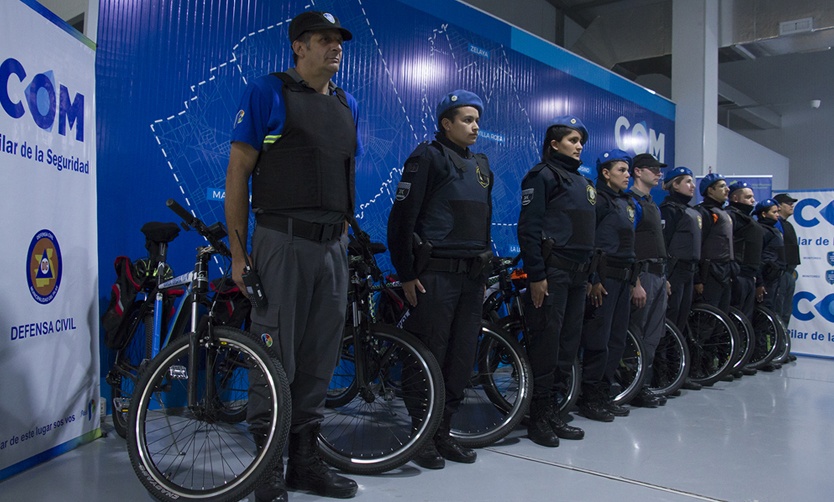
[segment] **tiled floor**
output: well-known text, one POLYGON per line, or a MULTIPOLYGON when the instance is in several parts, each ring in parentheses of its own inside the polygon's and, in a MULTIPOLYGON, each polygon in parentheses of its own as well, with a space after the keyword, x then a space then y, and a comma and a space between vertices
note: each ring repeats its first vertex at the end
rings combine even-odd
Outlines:
MULTIPOLYGON (((472 465, 450 464, 442 471, 426 471, 411 464, 383 475, 354 477, 361 486, 356 501, 676 501, 834 501, 834 361, 803 357, 773 373, 765 373, 695 392, 688 391, 659 409, 633 409, 630 416, 605 425, 577 416, 572 423, 587 430, 583 441, 563 441, 559 448, 549 449, 532 444, 520 429, 501 443, 479 451, 478 461, 472 465)), ((107 436, 0 483, 0 500, 9 501, 119 501, 150 500, 130 467, 123 441, 106 425, 107 436)), ((290 499, 297 502, 317 500, 312 494, 291 492, 290 499)))

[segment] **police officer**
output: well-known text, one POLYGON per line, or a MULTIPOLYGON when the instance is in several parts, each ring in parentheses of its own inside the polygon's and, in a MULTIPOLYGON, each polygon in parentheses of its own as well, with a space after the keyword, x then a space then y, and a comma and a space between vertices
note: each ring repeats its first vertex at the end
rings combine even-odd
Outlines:
MULTIPOLYGON (((796 268, 801 262, 797 235, 793 225, 787 220, 794 214, 794 205, 798 200, 785 193, 777 194, 774 198, 779 204, 779 220, 776 226, 782 231, 785 245, 786 271, 783 275, 779 288, 779 301, 777 305, 777 310, 787 328, 793 311, 793 299, 796 281, 796 268)), ((795 360, 796 356, 790 355, 791 360, 795 360)))
MULTIPOLYGON (((660 205, 664 239, 669 259, 667 270, 670 289, 666 316, 679 328, 685 328, 693 298, 694 275, 699 266, 701 254, 701 238, 702 218, 700 213, 688 204, 695 194, 695 186, 693 174, 689 168, 680 166, 666 172, 663 182, 664 188, 669 194, 660 205)), ((687 378, 682 388, 699 391, 701 385, 687 378)))
POLYGON ((445 95, 437 106, 438 132, 434 141, 420 144, 405 161, 402 178, 397 187, 396 198, 388 220, 388 245, 406 297, 413 308, 403 327, 420 338, 432 352, 442 368, 445 381, 446 399, 442 422, 435 437, 414 459, 419 466, 431 469, 443 468, 446 460, 471 464, 476 460, 476 452, 459 444, 450 434, 451 421, 461 402, 474 365, 485 283, 484 270, 490 259, 491 193, 493 178, 487 157, 469 149, 477 140, 483 104, 477 94, 464 90, 456 90, 445 95))
POLYGON ((723 207, 728 198, 729 190, 724 176, 717 173, 709 173, 700 181, 699 190, 704 199, 696 208, 702 215, 702 225, 701 260, 699 271, 695 277, 695 287, 696 299, 718 308, 725 313, 729 311, 731 295, 731 282, 733 275, 733 262, 734 258, 732 221, 723 207))
POLYGON ((770 309, 775 311, 778 307, 776 304, 779 298, 779 288, 782 276, 787 269, 784 239, 782 233, 776 227, 779 215, 779 203, 774 199, 767 199, 755 205, 755 214, 763 230, 763 238, 761 264, 761 275, 764 286, 764 293, 756 299, 770 309))
MULTIPOLYGON (((629 302, 636 279, 634 272, 635 259, 634 242, 635 206, 633 198, 624 192, 629 182, 632 159, 625 151, 614 149, 600 155, 597 160, 597 192, 595 249, 602 257, 596 270, 592 270, 591 288, 589 294, 590 308, 582 330, 582 385, 580 399, 578 404, 580 412, 589 419, 607 422, 613 421, 615 416, 626 416, 630 412, 626 407, 613 403, 611 392, 615 372, 623 355, 630 314, 629 302)), ((645 293, 638 284, 634 295, 645 300, 645 293)))
POLYGON ((635 244, 635 254, 641 270, 638 277, 638 281, 645 292, 645 299, 635 294, 632 299, 631 323, 639 328, 645 347, 645 359, 647 370, 645 384, 638 394, 631 400, 630 405, 650 408, 665 404, 666 398, 651 391, 649 387, 652 376, 652 367, 656 349, 665 333, 665 320, 667 305, 667 288, 666 271, 667 253, 663 233, 660 211, 650 195, 651 190, 657 185, 661 177, 661 168, 668 167, 650 154, 646 153, 635 156, 632 169, 633 184, 628 193, 634 198, 636 211, 635 244))
POLYGON ((565 424, 556 408, 556 385, 566 383, 578 352, 591 254, 593 250, 596 191, 589 180, 579 173, 581 151, 588 138, 588 131, 578 117, 566 115, 553 119, 546 132, 542 149, 542 161, 531 168, 522 181, 521 209, 518 226, 518 238, 525 270, 529 283, 524 299, 528 356, 534 377, 528 436, 535 443, 550 447, 559 446, 559 439, 582 439, 585 431, 565 424))
MULTIPOLYGON (((352 497, 357 492, 356 482, 333 473, 319 456, 317 442, 327 389, 339 355, 347 305, 348 270, 344 236, 347 218, 354 213, 354 157, 362 151, 358 130, 358 109, 354 97, 334 85, 330 79, 338 70, 343 56, 342 43, 353 37, 331 13, 308 11, 297 15, 288 26, 296 68, 254 79, 245 91, 235 123, 227 172, 225 208, 233 260, 233 279, 245 291, 241 278, 247 250, 239 243, 247 240, 249 191, 247 181, 252 180, 252 206, 257 223, 252 239, 252 256, 269 304, 253 309, 251 332, 270 335, 290 382, 292 412, 286 485, 281 463, 265 484, 254 491, 258 502, 287 500, 286 487, 312 491, 319 495, 343 498, 352 497)), ((247 421, 259 447, 266 432, 263 417, 271 403, 258 394, 259 382, 251 375, 247 421)))

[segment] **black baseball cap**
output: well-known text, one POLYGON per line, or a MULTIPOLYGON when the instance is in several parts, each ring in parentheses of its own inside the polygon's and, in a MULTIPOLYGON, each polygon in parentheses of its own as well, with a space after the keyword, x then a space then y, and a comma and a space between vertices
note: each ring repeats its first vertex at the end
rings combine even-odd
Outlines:
POLYGON ((798 199, 793 198, 789 195, 785 193, 781 193, 773 197, 774 200, 781 204, 781 203, 794 204, 798 199))
POLYGON ((635 156, 633 160, 633 168, 660 168, 667 167, 667 164, 663 163, 659 161, 652 155, 647 153, 643 153, 635 156))
POLYGON ((306 11, 299 14, 292 19, 289 29, 289 37, 291 41, 297 40, 304 32, 313 31, 335 29, 339 30, 342 36, 343 41, 347 41, 352 39, 352 33, 341 26, 337 17, 328 12, 310 11, 306 11))

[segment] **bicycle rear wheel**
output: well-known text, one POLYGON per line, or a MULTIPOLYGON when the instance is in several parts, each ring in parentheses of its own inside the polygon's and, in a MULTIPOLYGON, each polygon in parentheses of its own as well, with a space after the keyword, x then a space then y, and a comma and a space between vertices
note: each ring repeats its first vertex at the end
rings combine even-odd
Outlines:
POLYGON ((661 339, 655 352, 652 368, 652 378, 650 384, 651 389, 663 395, 668 395, 680 389, 689 374, 690 364, 689 350, 684 336, 681 331, 667 318, 665 324, 665 334, 661 339))
POLYGON ((615 404, 628 404, 640 391, 646 376, 645 347, 641 337, 630 327, 627 333, 624 352, 619 365, 615 373, 615 381, 612 387, 613 400, 615 404))
POLYGON ((347 472, 359 474, 370 474, 388 471, 407 463, 427 441, 433 437, 442 417, 445 399, 444 383, 440 367, 431 352, 414 336, 398 328, 382 324, 373 324, 364 333, 345 337, 339 367, 332 383, 319 436, 319 448, 325 460, 332 465, 347 472), (356 381, 356 369, 360 364, 365 376, 364 381, 356 381))
POLYGON ((781 333, 781 343, 772 362, 776 363, 783 364, 788 362, 791 348, 791 339, 784 322, 781 317, 777 315, 776 320, 778 325, 777 328, 781 333))
POLYGON ((739 335, 731 319, 720 310, 710 305, 704 303, 692 305, 689 316, 687 330, 687 339, 692 357, 692 367, 690 371, 691 380, 702 385, 710 386, 722 378, 732 370, 739 347, 739 335))
POLYGON ((469 383, 465 391, 465 396, 458 411, 453 417, 451 433, 462 445, 470 447, 484 447, 501 439, 511 432, 520 422, 527 412, 532 396, 530 387, 532 375, 529 363, 519 343, 502 329, 487 321, 482 321, 481 333, 479 337, 476 365, 469 383))
POLYGON ((153 303, 149 300, 134 302, 126 313, 127 331, 131 336, 126 346, 116 352, 115 362, 105 378, 111 389, 112 420, 114 428, 119 436, 126 439, 127 431, 127 418, 133 392, 143 364, 150 356, 149 342, 153 335, 153 303))
POLYGON ((739 335, 740 345, 737 358, 733 366, 732 372, 738 371, 743 369, 748 363, 752 357, 755 350, 755 333, 749 319, 738 309, 734 307, 730 307, 729 311, 729 315, 733 322, 739 335))
POLYGON ((237 501, 247 495, 274 470, 282 454, 290 423, 290 395, 286 376, 280 364, 253 335, 227 327, 215 327, 211 337, 197 337, 197 374, 190 373, 190 340, 184 336, 174 339, 148 365, 137 384, 129 415, 128 451, 134 471, 150 494, 159 500, 237 501), (238 402, 247 400, 248 394, 240 392, 228 393, 220 389, 211 394, 208 378, 215 382, 223 381, 228 375, 226 361, 235 361, 236 382, 256 378, 266 384, 259 391, 272 405, 265 415, 264 430, 268 431, 260 448, 256 445, 247 423, 228 423, 219 418, 217 400, 232 399, 238 402), (189 407, 187 398, 190 381, 196 386, 196 404, 189 407))
POLYGON ((754 352, 747 366, 755 369, 759 369, 770 363, 777 356, 779 351, 784 344, 783 340, 785 333, 781 321, 776 313, 762 305, 758 305, 751 321, 756 338, 756 343, 754 352))

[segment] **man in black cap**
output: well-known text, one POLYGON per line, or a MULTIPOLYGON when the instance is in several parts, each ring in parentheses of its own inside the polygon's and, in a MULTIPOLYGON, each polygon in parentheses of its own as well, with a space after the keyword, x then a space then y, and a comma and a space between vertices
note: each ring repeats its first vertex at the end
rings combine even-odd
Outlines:
MULTIPOLYGON (((354 158, 363 151, 358 135, 358 108, 354 98, 331 82, 343 59, 342 43, 353 37, 331 13, 307 11, 296 16, 289 25, 295 68, 257 78, 248 85, 235 120, 226 183, 225 210, 233 259, 232 268, 234 281, 245 291, 242 279, 248 233, 249 178, 252 186, 251 202, 257 225, 252 237, 252 261, 259 273, 269 304, 252 309, 252 332, 272 340, 290 382, 293 409, 289 439, 286 485, 282 462, 266 483, 255 490, 256 502, 287 501, 286 486, 332 497, 347 498, 356 495, 357 483, 332 472, 318 455, 317 438, 323 416, 326 392, 338 359, 346 312, 348 277, 345 235, 346 220, 354 214, 354 158)), ((268 431, 264 422, 270 403, 258 394, 259 382, 251 374, 247 422, 259 447, 268 431)))
POLYGON ((709 173, 700 181, 699 190, 704 199, 696 208, 702 215, 701 261, 699 273, 694 276, 696 301, 702 301, 728 313, 731 296, 731 285, 734 255, 732 220, 723 207, 728 198, 729 190, 724 176, 717 173, 709 173))
POLYGON ((634 157, 632 170, 633 184, 628 193, 633 197, 636 205, 635 252, 640 271, 638 280, 645 293, 645 297, 632 297, 631 323, 639 327, 646 349, 647 374, 645 384, 637 396, 631 400, 631 405, 651 408, 665 404, 666 398, 651 391, 652 367, 656 349, 665 333, 665 321, 667 305, 667 287, 666 270, 667 254, 660 211, 650 194, 661 178, 661 168, 668 166, 646 152, 634 157))
POLYGON ((421 143, 406 160, 388 222, 388 246, 407 300, 412 307, 403 327, 421 339, 435 356, 443 371, 446 398, 442 420, 435 437, 415 457, 414 462, 427 469, 443 469, 446 460, 469 464, 476 460, 476 452, 458 443, 450 434, 452 418, 460 406, 474 366, 486 278, 484 273, 491 260, 491 194, 493 179, 487 156, 469 150, 477 139, 484 102, 475 93, 460 89, 446 94, 437 106, 438 131, 434 141, 421 143))
MULTIPOLYGON (((801 263, 798 240, 795 229, 788 219, 794 212, 794 205, 798 200, 785 193, 781 193, 774 196, 774 200, 779 203, 779 218, 776 227, 782 231, 785 249, 785 256, 787 268, 781 279, 779 287, 779 295, 776 306, 785 325, 787 327, 792 314, 793 302, 796 280, 796 267, 801 263)), ((795 355, 790 357, 795 360, 795 355)))

